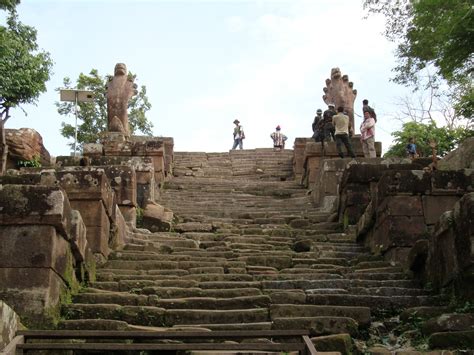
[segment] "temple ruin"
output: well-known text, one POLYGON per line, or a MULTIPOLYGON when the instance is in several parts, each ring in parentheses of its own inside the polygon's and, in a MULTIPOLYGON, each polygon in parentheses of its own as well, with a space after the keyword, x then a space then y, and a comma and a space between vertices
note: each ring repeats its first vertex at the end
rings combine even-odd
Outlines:
MULTIPOLYGON (((41 152, 42 167, 15 167, 15 160, 28 160, 19 148, 10 149, 10 170, 0 180, 0 348, 7 354, 35 351, 70 353, 127 351, 133 353, 152 351, 235 353, 275 353, 414 354, 429 350, 433 354, 451 354, 474 349, 473 281, 474 199, 474 139, 468 139, 456 150, 438 162, 438 170, 433 170, 428 159, 382 159, 380 142, 376 142, 377 158, 364 158, 358 136, 351 138, 358 159, 339 159, 333 141, 324 149, 308 137, 295 138, 294 149, 277 150, 262 148, 217 153, 175 152, 173 138, 131 136, 125 106, 135 90, 124 64, 117 64, 108 87, 108 129, 100 143, 84 144, 82 157, 61 156, 50 165, 43 144, 36 144, 29 156, 41 152)), ((343 105, 353 121, 353 104, 357 94, 347 76, 334 68, 326 83, 324 101, 343 105)), ((10 131, 10 136, 34 133, 10 131)))

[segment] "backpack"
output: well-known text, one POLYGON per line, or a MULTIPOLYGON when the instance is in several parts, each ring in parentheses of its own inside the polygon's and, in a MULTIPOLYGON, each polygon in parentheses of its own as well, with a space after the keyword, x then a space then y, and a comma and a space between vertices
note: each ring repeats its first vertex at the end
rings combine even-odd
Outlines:
POLYGON ((239 127, 240 137, 241 139, 245 139, 245 134, 240 125, 239 127))

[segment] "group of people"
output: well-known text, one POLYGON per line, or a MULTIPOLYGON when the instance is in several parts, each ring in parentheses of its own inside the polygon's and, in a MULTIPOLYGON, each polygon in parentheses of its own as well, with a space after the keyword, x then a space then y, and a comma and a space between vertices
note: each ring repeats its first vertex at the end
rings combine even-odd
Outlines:
MULTIPOLYGON (((328 103, 328 109, 323 113, 321 109, 318 109, 312 125, 313 134, 312 138, 317 142, 321 142, 324 155, 325 147, 325 142, 331 141, 335 141, 338 154, 341 158, 344 158, 344 153, 342 147, 343 145, 351 158, 356 158, 351 142, 351 138, 354 132, 351 126, 349 117, 344 111, 344 106, 339 106, 336 111, 334 104, 328 103)), ((363 99, 362 104, 363 120, 360 126, 360 140, 362 145, 363 153, 365 158, 376 158, 375 141, 375 127, 377 120, 377 116, 375 111, 369 104, 368 99, 363 99)), ((243 149, 243 142, 245 135, 243 128, 238 119, 235 119, 233 123, 235 124, 233 135, 234 139, 232 150, 238 148, 243 149)), ((270 136, 273 141, 273 146, 275 150, 279 150, 284 149, 287 136, 282 133, 280 124, 270 136)), ((413 159, 418 156, 414 139, 411 138, 406 148, 407 155, 413 159)))
MULTIPOLYGON (((323 114, 321 109, 317 110, 316 115, 312 124, 313 138, 316 142, 321 142, 324 153, 325 146, 325 142, 330 141, 335 141, 338 154, 341 158, 344 158, 342 147, 344 145, 349 156, 355 159, 355 154, 353 150, 350 138, 354 133, 353 128, 350 123, 350 119, 344 111, 344 106, 339 106, 335 111, 335 105, 329 102, 328 107, 323 114)), ((363 148, 364 157, 371 158, 376 158, 375 143, 375 132, 376 114, 374 109, 368 105, 368 99, 363 100, 363 113, 364 119, 360 127, 362 148, 363 148)))
MULTIPOLYGON (((234 142, 232 148, 233 151, 238 147, 243 150, 243 141, 245 138, 245 133, 242 126, 239 120, 235 119, 233 123, 235 125, 233 133, 234 142)), ((286 140, 288 139, 287 136, 282 133, 280 125, 278 125, 275 130, 270 136, 273 141, 273 145, 275 150, 279 150, 284 149, 286 140)))

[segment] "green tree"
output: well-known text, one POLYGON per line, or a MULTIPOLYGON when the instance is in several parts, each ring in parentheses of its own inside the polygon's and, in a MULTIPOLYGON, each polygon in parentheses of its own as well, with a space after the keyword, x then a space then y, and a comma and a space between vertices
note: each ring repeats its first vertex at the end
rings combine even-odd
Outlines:
POLYGON ((419 73, 426 68, 435 67, 438 79, 446 80, 453 90, 452 96, 456 101, 454 108, 458 111, 458 115, 472 120, 472 114, 474 110, 473 89, 474 55, 474 8, 471 0, 368 0, 364 0, 364 7, 370 13, 379 13, 384 15, 386 20, 385 37, 398 44, 396 55, 399 63, 394 70, 396 74, 393 80, 399 84, 418 86, 419 73))
MULTIPOLYGON (((83 90, 90 90, 94 92, 94 103, 78 103, 78 118, 83 122, 78 125, 77 131, 78 143, 79 147, 84 143, 95 143, 99 142, 102 133, 107 130, 107 112, 106 85, 110 77, 108 76, 102 77, 96 69, 92 69, 88 75, 81 73, 76 82, 75 88, 83 90)), ((146 135, 152 135, 153 124, 146 118, 146 112, 151 109, 151 105, 146 94, 146 88, 143 84, 137 94, 129 101, 128 106, 130 130, 132 134, 140 132, 146 135)), ((56 102, 59 114, 64 115, 75 115, 74 103, 68 102, 56 102)), ((62 122, 61 134, 65 137, 74 139, 75 131, 74 125, 68 123, 62 122)), ((67 77, 63 79, 64 88, 73 88, 70 78, 67 77)), ((133 74, 129 73, 128 75, 136 78, 133 74)), ((71 143, 71 148, 75 143, 71 143)))
POLYGON ((466 138, 474 136, 474 131, 460 127, 454 128, 442 127, 438 127, 434 121, 427 123, 411 121, 403 124, 401 130, 393 132, 394 143, 384 155, 386 157, 407 157, 406 148, 410 138, 414 138, 416 142, 418 155, 426 157, 431 156, 432 151, 429 145, 430 141, 435 141, 437 145, 437 156, 444 156, 458 145, 462 141, 466 138))
POLYGON ((37 31, 32 27, 22 24, 18 19, 15 10, 15 6, 20 1, 10 0, 1 0, 0 5, 0 9, 6 9, 10 11, 7 21, 6 26, 0 24, 0 139, 0 150, 1 154, 0 167, 0 173, 3 174, 5 170, 8 148, 6 144, 5 132, 4 130, 5 124, 10 117, 10 109, 24 104, 35 103, 41 93, 46 91, 46 87, 45 83, 49 80, 53 63, 48 52, 39 50, 36 42, 37 36, 37 31))

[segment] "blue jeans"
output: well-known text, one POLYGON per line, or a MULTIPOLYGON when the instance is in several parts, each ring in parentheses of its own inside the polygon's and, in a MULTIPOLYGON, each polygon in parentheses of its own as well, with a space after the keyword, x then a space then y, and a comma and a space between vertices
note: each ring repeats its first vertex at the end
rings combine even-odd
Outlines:
POLYGON ((232 149, 233 150, 235 150, 238 145, 240 149, 243 149, 243 140, 240 138, 236 138, 234 139, 234 143, 232 149))

